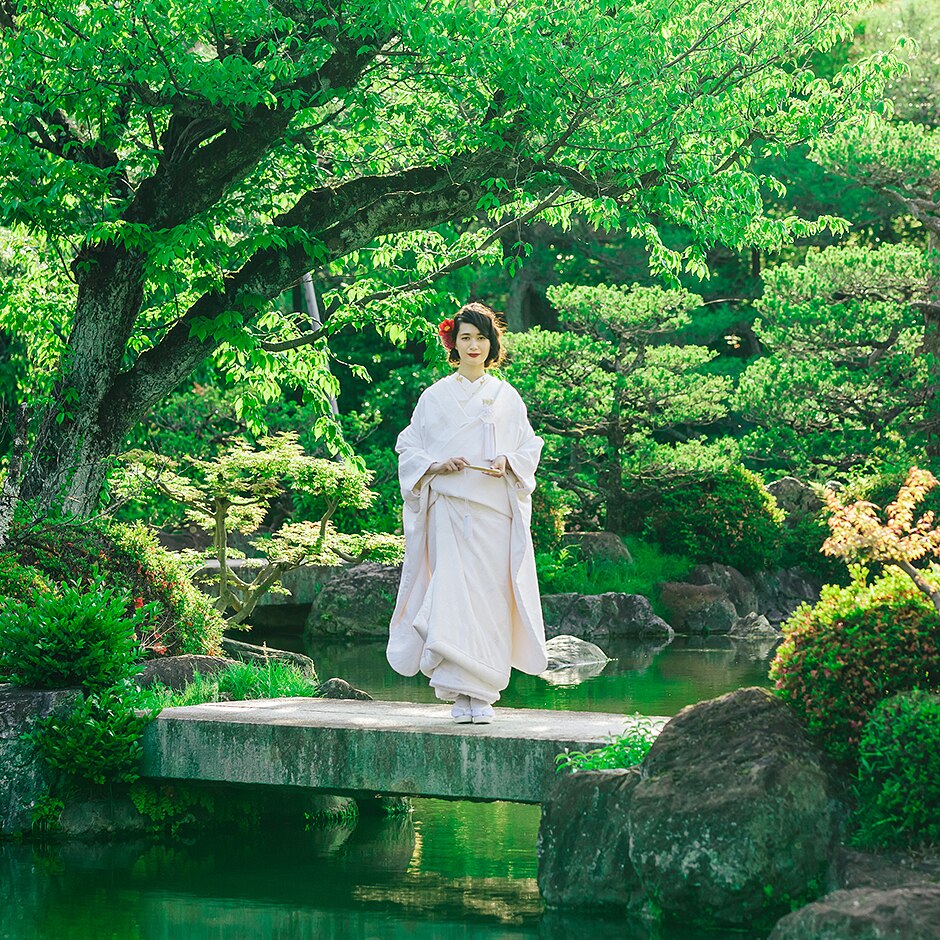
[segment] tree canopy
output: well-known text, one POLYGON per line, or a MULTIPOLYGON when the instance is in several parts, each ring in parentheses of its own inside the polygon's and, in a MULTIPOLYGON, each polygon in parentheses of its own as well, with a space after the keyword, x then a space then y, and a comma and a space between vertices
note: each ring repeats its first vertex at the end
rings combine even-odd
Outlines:
POLYGON ((515 0, 488 4, 287 0, 128 0, 98 5, 70 0, 0 3, 0 149, 0 224, 28 234, 54 288, 29 316, 55 325, 45 396, 34 401, 32 445, 20 495, 82 514, 94 507, 110 456, 147 409, 178 386, 208 355, 236 375, 252 374, 257 397, 273 397, 283 380, 318 390, 325 403, 319 431, 339 446, 325 401, 337 390, 327 367, 329 335, 370 322, 395 342, 429 327, 407 301, 439 273, 498 246, 513 220, 541 216, 563 223, 576 211, 598 226, 631 230, 645 240, 655 269, 705 273, 705 251, 715 243, 775 248, 833 221, 768 215, 762 194, 780 184, 749 169, 751 155, 814 139, 869 107, 898 66, 888 52, 851 63, 830 80, 815 76, 810 57, 847 38, 856 0, 648 0, 642 3, 515 0), (272 306, 272 299, 311 269, 323 283, 329 318, 315 331, 272 306), (687 245, 667 250, 656 230, 664 222, 688 232, 687 245), (410 284, 382 280, 404 258, 415 277, 410 284))

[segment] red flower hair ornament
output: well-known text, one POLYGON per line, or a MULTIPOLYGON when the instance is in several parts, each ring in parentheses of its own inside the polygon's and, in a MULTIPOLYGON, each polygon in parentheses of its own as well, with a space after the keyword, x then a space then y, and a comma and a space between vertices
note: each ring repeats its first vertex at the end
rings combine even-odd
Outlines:
POLYGON ((438 333, 443 346, 448 350, 453 350, 455 346, 454 329, 454 320, 450 318, 446 318, 440 323, 438 329, 438 333))

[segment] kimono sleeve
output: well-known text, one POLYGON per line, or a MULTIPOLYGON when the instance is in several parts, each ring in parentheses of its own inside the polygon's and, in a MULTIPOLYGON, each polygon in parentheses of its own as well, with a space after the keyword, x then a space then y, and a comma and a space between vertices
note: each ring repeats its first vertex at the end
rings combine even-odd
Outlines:
POLYGON ((535 434, 528 419, 526 406, 516 391, 512 389, 515 405, 514 423, 515 429, 515 447, 509 452, 505 453, 509 467, 519 481, 516 486, 518 493, 527 495, 532 493, 536 487, 535 473, 538 466, 544 442, 542 438, 535 434))
POLYGON ((399 434, 395 449, 399 456, 399 479, 402 496, 406 504, 413 505, 418 498, 420 481, 428 469, 435 461, 426 449, 426 434, 424 417, 427 405, 423 394, 417 403, 410 424, 399 434))

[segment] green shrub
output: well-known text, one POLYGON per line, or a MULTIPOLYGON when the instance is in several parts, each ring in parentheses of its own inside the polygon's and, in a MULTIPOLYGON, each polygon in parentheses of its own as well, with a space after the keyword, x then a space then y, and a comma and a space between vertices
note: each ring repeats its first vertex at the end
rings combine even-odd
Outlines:
POLYGON ((138 635, 145 654, 151 656, 188 653, 214 655, 219 654, 224 621, 210 600, 191 584, 184 563, 160 547, 155 538, 144 526, 86 521, 80 524, 44 524, 13 528, 8 548, 23 565, 33 566, 53 583, 76 582, 87 579, 92 571, 102 570, 109 585, 126 592, 128 599, 127 613, 130 618, 137 609, 146 608, 147 614, 138 624, 138 635))
POLYGON ((136 767, 142 748, 139 739, 144 727, 154 717, 151 713, 138 714, 137 707, 140 703, 133 682, 127 680, 110 688, 83 696, 72 710, 63 715, 40 719, 25 737, 36 747, 48 766, 68 777, 100 784, 135 781, 139 775, 136 767))
POLYGON ((52 588, 48 581, 34 568, 20 564, 16 557, 3 551, 0 555, 0 603, 4 599, 27 600, 34 592, 41 593, 50 593, 52 588))
POLYGON ((565 593, 595 594, 613 592, 644 595, 652 600, 655 609, 657 603, 655 586, 658 582, 683 580, 696 564, 688 557, 664 553, 658 545, 635 537, 623 539, 633 559, 633 564, 619 560, 582 559, 580 551, 576 546, 569 546, 550 552, 541 552, 536 555, 536 564, 540 589, 544 594, 565 593))
POLYGON ((580 770, 593 770, 627 768, 642 762, 662 729, 662 722, 646 716, 636 714, 628 719, 626 732, 622 735, 612 737, 607 745, 587 752, 565 752, 556 756, 556 771, 576 772, 580 770))
POLYGON ((0 674, 14 684, 39 688, 61 688, 80 686, 88 690, 102 689, 133 673, 141 654, 135 631, 149 612, 143 608, 128 615, 129 599, 126 592, 105 585, 104 577, 95 576, 87 583, 79 586, 63 585, 58 594, 34 594, 31 602, 10 600, 0 607, 0 674))
POLYGON ((794 525, 785 527, 782 534, 779 562, 780 566, 786 568, 798 566, 807 573, 830 583, 846 584, 848 578, 845 563, 839 558, 822 554, 822 545, 831 533, 828 523, 830 513, 827 508, 816 514, 803 516, 794 525))
POLYGON ((570 495, 551 481, 539 482, 532 496, 532 508, 531 533, 535 552, 553 552, 561 547, 565 529, 565 521, 570 511, 570 495))
MULTIPOLYGON (((910 578, 893 567, 867 584, 867 569, 853 568, 853 582, 846 587, 826 585, 816 606, 801 605, 783 626, 784 638, 769 672, 778 694, 796 710, 812 734, 817 735, 826 749, 838 759, 855 762, 861 731, 874 707, 890 696, 916 688, 931 690, 940 689, 940 618, 928 598, 917 590, 910 578)), ((924 576, 936 583, 938 575, 924 571, 924 576)))
POLYGON ((177 693, 158 684, 142 691, 144 699, 149 707, 158 708, 199 704, 210 702, 287 697, 308 697, 318 695, 319 680, 306 674, 293 664, 273 660, 259 667, 250 663, 234 663, 207 677, 195 672, 193 680, 177 693))
POLYGON ((878 847, 913 846, 923 843, 940 842, 940 696, 916 690, 892 697, 875 708, 861 735, 856 800, 857 841, 862 845, 878 847))
POLYGON ((668 552, 689 557, 700 562, 715 562, 732 566, 745 573, 771 568, 777 563, 781 553, 784 515, 757 475, 738 465, 703 469, 676 468, 670 476, 662 475, 652 484, 647 480, 627 479, 629 514, 636 520, 644 535, 656 541, 668 552))

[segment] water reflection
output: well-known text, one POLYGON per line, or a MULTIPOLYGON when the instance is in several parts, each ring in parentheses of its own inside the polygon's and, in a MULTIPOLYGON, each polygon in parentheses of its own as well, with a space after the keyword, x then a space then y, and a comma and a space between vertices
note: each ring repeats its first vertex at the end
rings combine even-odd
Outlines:
MULTIPOLYGON (((274 830, 256 836, 216 833, 189 844, 72 845, 45 847, 0 843, 0 937, 18 940, 216 940, 268 938, 279 940, 395 940, 461 940, 465 938, 553 940, 723 940, 724 935, 648 924, 642 917, 601 918, 580 912, 543 911, 536 884, 535 838, 539 819, 538 807, 418 800, 413 816, 362 818, 355 828, 308 831, 274 830)), ((735 940, 762 940, 763 935, 734 933, 735 940)))
MULTIPOLYGON (((631 713, 672 716, 687 704, 707 699, 743 686, 768 686, 767 670, 775 648, 774 641, 740 641, 727 638, 678 637, 666 646, 622 638, 599 644, 613 661, 607 663, 599 674, 583 678, 578 684, 549 683, 545 678, 515 672, 500 701, 501 706, 631 713)), ((366 639, 342 640, 318 638, 304 646, 299 637, 258 633, 253 640, 287 648, 299 648, 314 658, 322 677, 340 676, 378 699, 420 702, 437 702, 424 676, 402 677, 393 672, 384 659, 384 640, 366 639)))

